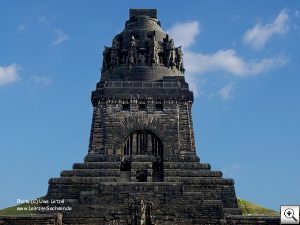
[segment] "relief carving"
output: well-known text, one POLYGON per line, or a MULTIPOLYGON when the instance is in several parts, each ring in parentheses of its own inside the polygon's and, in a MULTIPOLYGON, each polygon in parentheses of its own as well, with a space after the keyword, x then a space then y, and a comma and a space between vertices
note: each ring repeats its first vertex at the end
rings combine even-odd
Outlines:
POLYGON ((137 54, 136 46, 136 42, 134 37, 132 34, 130 41, 128 50, 127 63, 131 66, 132 64, 136 64, 137 54))
POLYGON ((153 225, 152 220, 153 222, 152 213, 153 203, 151 202, 147 202, 143 199, 141 199, 141 223, 139 224, 144 225, 153 225))
POLYGON ((177 56, 176 65, 177 69, 181 71, 182 72, 184 72, 183 63, 183 53, 181 45, 180 47, 176 48, 176 52, 177 56))
MULTIPOLYGON (((177 48, 174 47, 174 40, 169 38, 169 35, 166 35, 162 42, 158 41, 154 31, 148 34, 149 39, 145 40, 148 44, 145 46, 137 41, 134 35, 131 35, 129 39, 128 46, 121 45, 123 38, 120 36, 114 37, 111 48, 105 47, 103 54, 103 58, 102 71, 112 68, 121 64, 127 64, 131 70, 133 65, 160 65, 165 66, 169 68, 176 69, 183 73, 184 73, 183 62, 183 52, 181 46, 177 48)), ((141 43, 143 43, 142 39, 141 43)))
POLYGON ((152 36, 151 43, 151 47, 149 49, 149 63, 147 64, 152 65, 158 65, 159 63, 159 57, 158 52, 159 54, 159 49, 157 43, 155 39, 155 36, 152 36))

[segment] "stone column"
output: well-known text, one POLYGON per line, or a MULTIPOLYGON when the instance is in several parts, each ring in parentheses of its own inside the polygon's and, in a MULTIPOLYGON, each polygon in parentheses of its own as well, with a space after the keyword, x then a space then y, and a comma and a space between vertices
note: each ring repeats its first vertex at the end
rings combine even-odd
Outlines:
POLYGON ((134 133, 132 135, 132 154, 137 154, 137 135, 138 134, 134 133))
POLYGON ((147 152, 148 154, 152 154, 152 135, 151 134, 147 134, 147 152))

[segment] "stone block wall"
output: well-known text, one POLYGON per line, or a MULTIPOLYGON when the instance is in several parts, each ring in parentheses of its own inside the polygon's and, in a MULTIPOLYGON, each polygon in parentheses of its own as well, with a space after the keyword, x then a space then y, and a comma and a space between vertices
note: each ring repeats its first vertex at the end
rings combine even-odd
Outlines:
POLYGON ((89 152, 93 153, 118 154, 122 154, 122 148, 127 137, 133 132, 137 130, 147 130, 157 135, 162 141, 164 148, 164 154, 177 154, 182 153, 195 154, 195 147, 191 110, 193 99, 192 93, 188 89, 187 83, 175 82, 131 82, 111 81, 104 84, 102 88, 99 87, 93 94, 92 98, 94 109, 91 131, 89 152), (146 109, 139 109, 139 104, 145 104, 146 109), (162 104, 162 109, 156 109, 156 104, 162 104), (126 110, 122 107, 126 104, 130 107, 126 110))

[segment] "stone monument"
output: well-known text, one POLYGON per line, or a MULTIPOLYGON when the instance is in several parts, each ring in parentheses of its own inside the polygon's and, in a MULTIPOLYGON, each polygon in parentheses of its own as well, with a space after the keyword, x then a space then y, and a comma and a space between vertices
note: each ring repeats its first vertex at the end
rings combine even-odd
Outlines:
POLYGON ((196 153, 191 109, 194 99, 184 76, 183 53, 181 47, 175 47, 173 39, 163 31, 155 9, 130 9, 129 18, 125 25, 124 30, 113 38, 112 47, 104 47, 101 78, 92 94, 93 114, 88 152, 83 163, 75 163, 72 170, 62 171, 60 178, 50 178, 46 199, 65 199, 65 205, 71 206, 72 210, 63 212, 62 224, 70 224, 164 225, 219 224, 279 224, 278 218, 258 217, 243 217, 237 203, 233 179, 222 178, 222 172, 212 170, 209 164, 201 162, 196 153))
POLYGON ((234 180, 222 177, 221 171, 212 171, 209 164, 200 162, 199 158, 196 154, 191 110, 194 99, 193 94, 189 89, 184 77, 183 56, 181 47, 175 47, 173 39, 163 31, 155 9, 131 9, 124 30, 113 38, 112 47, 105 47, 103 54, 103 60, 101 78, 92 94, 93 115, 90 138, 89 151, 83 163, 76 163, 71 171, 63 171, 60 178, 52 178, 49 182, 48 198, 65 198, 72 206, 73 210, 64 214, 64 224, 139 224, 143 225, 158 224, 183 224, 219 224, 226 221, 226 216, 241 215, 241 211, 238 207, 234 187, 234 180))

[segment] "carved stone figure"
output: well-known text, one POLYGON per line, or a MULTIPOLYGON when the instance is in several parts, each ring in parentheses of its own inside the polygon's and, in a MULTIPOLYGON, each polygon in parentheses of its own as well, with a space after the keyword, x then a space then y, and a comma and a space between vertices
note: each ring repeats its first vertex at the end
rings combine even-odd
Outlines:
POLYGON ((174 48, 171 50, 171 56, 170 60, 169 65, 170 66, 173 68, 176 64, 176 52, 174 48))
POLYGON ((149 57, 150 63, 148 64, 153 65, 158 65, 159 63, 158 48, 157 46, 153 46, 155 47, 151 47, 149 50, 149 57))
POLYGON ((170 39, 168 34, 166 34, 166 36, 163 40, 164 48, 167 48, 168 46, 169 41, 170 43, 170 39))
POLYGON ((146 61, 146 58, 144 54, 142 53, 140 53, 139 56, 139 62, 141 65, 145 65, 146 61))
POLYGON ((176 52, 177 56, 176 65, 177 69, 181 71, 182 73, 184 69, 183 66, 183 54, 181 46, 177 48, 176 47, 176 52))
POLYGON ((136 47, 136 41, 133 35, 131 35, 130 43, 130 47, 136 47))
POLYGON ((138 225, 138 208, 136 204, 134 203, 132 204, 131 205, 131 214, 132 218, 131 219, 131 225, 138 225))
POLYGON ((174 43, 173 39, 170 39, 166 45, 166 59, 167 65, 168 67, 172 66, 171 67, 175 66, 175 63, 176 53, 174 49, 174 43))
POLYGON ((146 222, 146 207, 147 207, 145 202, 142 198, 141 200, 141 220, 140 224, 143 225, 147 225, 146 222))
POLYGON ((158 52, 159 54, 159 49, 155 43, 154 49, 152 50, 154 50, 153 53, 153 60, 154 64, 158 65, 160 62, 158 52))
POLYGON ((134 37, 132 34, 130 41, 128 51, 127 62, 129 65, 136 64, 137 53, 136 48, 136 42, 134 37))
POLYGON ((151 42, 151 48, 150 46, 149 51, 148 64, 151 65, 158 65, 159 63, 159 57, 158 52, 159 54, 159 49, 157 45, 157 43, 155 39, 155 36, 152 36, 151 40, 150 44, 151 42))
POLYGON ((62 220, 63 214, 59 213, 57 213, 56 216, 55 221, 55 225, 63 225, 62 220))
POLYGON ((139 224, 144 225, 153 225, 152 220, 153 220, 152 217, 151 212, 152 214, 153 203, 151 202, 147 202, 143 199, 141 199, 141 223, 139 224))
POLYGON ((147 202, 146 209, 146 225, 153 225, 152 221, 153 221, 152 215, 153 203, 151 202, 147 202))

